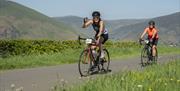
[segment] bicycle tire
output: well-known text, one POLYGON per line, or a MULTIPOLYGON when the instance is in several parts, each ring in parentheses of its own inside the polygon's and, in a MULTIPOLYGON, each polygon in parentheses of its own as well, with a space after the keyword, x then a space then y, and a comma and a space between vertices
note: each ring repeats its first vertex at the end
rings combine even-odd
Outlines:
POLYGON ((89 70, 92 65, 90 55, 89 57, 88 50, 83 50, 80 55, 78 65, 78 69, 81 77, 84 76, 88 76, 89 75, 89 71, 91 70, 89 70), (81 66, 85 65, 87 67, 85 69, 83 69, 85 68, 81 66), (85 60, 83 60, 84 56, 85 58, 85 60), (86 61, 87 58, 89 60, 86 61), (85 70, 85 72, 83 71, 85 70), (87 63, 86 64, 86 62, 87 62, 87 63))
POLYGON ((141 66, 143 67, 147 65, 149 59, 148 54, 147 52, 149 51, 145 48, 143 48, 141 52, 141 66))

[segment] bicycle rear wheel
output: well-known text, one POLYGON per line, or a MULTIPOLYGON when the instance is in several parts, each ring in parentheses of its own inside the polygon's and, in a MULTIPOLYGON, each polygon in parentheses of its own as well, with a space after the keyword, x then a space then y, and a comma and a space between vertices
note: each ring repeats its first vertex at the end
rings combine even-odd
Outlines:
POLYGON ((103 59, 100 61, 102 61, 101 64, 102 68, 101 69, 105 71, 109 71, 110 59, 109 53, 107 49, 103 49, 104 55, 105 55, 103 59))
POLYGON ((88 50, 83 50, 79 58, 79 62, 78 65, 79 72, 81 76, 88 76, 89 75, 89 71, 91 70, 89 70, 92 65, 91 57, 89 56, 92 56, 89 52, 88 50))
POLYGON ((144 66, 142 67, 146 66, 149 60, 148 54, 148 50, 145 48, 143 48, 141 52, 141 66, 144 66))

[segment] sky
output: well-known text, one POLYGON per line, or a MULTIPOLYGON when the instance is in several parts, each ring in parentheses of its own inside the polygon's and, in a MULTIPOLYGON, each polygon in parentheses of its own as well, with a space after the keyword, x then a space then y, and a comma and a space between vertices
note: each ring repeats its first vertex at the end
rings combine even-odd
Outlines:
POLYGON ((69 16, 70 15, 84 17, 91 17, 91 13, 94 11, 100 11, 102 15, 102 18, 111 20, 118 19, 136 19, 147 18, 151 18, 155 17, 169 14, 177 12, 180 12, 180 0, 12 0, 10 1, 14 1, 23 5, 31 8, 48 16, 53 17, 69 16))

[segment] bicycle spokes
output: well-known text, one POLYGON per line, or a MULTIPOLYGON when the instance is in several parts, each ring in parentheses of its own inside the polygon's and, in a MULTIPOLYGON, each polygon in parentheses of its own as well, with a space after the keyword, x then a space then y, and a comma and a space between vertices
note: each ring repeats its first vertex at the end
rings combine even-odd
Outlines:
POLYGON ((141 65, 144 66, 148 63, 149 59, 148 52, 146 49, 147 48, 143 48, 142 52, 141 53, 141 65))
POLYGON ((79 71, 81 76, 87 76, 89 73, 89 67, 91 64, 91 57, 90 59, 89 54, 87 50, 84 50, 81 54, 79 60, 79 65, 78 63, 79 71))
POLYGON ((84 58, 82 62, 84 64, 88 64, 88 61, 86 59, 90 60, 87 58, 88 53, 85 53, 84 58))

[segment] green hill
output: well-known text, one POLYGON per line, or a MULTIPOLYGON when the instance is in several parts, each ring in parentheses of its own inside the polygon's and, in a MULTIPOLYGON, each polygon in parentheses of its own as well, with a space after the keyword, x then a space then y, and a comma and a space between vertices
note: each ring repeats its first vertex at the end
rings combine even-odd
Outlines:
MULTIPOLYGON (((160 31, 159 32, 160 38, 160 42, 171 44, 172 43, 180 43, 180 35, 179 37, 180 33, 180 12, 176 12, 178 13, 175 13, 168 15, 157 17, 156 18, 152 18, 156 23, 157 27, 160 31)), ((148 21, 151 19, 147 20, 143 22, 129 25, 121 27, 115 30, 113 30, 113 34, 111 35, 114 39, 127 40, 138 40, 139 37, 141 33, 148 24, 148 21)))
POLYGON ((83 29, 82 26, 83 22, 83 18, 82 17, 74 16, 66 16, 62 17, 54 17, 52 18, 58 22, 60 21, 68 25, 72 26, 75 32, 82 36, 88 37, 92 37, 94 34, 93 35, 93 31, 92 27, 86 28, 88 29, 83 29))
POLYGON ((64 24, 65 23, 55 21, 51 18, 40 13, 34 10, 19 4, 11 1, 4 0, 0 0, 0 38, 3 39, 43 39, 52 39, 59 40, 74 39, 76 36, 75 32, 71 32, 73 31, 73 28, 64 24))
MULTIPOLYGON (((64 23, 72 26, 75 32, 79 33, 77 34, 83 34, 81 35, 92 37, 93 35, 93 29, 94 28, 90 27, 86 29, 82 29, 81 27, 83 22, 83 18, 82 17, 74 16, 66 16, 64 17, 53 17, 54 20, 63 22, 64 23)), ((114 31, 113 30, 117 29, 123 26, 134 24, 145 21, 145 19, 121 19, 119 20, 105 20, 105 24, 107 29, 108 29, 110 34, 114 31)))
MULTIPOLYGON (((141 33, 148 24, 148 21, 151 20, 151 19, 121 19, 119 20, 105 20, 106 26, 106 28, 108 28, 110 36, 110 39, 117 40, 133 40, 137 41, 141 33)), ((153 20, 155 20, 157 26, 160 31, 159 33, 160 37, 160 41, 158 42, 171 44, 174 43, 180 43, 180 39, 179 34, 180 36, 180 12, 179 12, 168 15, 162 16, 161 16, 153 18, 152 19, 153 20)), ((92 36, 92 27, 87 29, 82 29, 81 26, 82 26, 82 22, 83 18, 75 16, 66 16, 64 17, 59 17, 53 18, 54 20, 63 22, 64 23, 70 25, 74 28, 74 31, 80 34, 82 34, 86 36, 92 36)))
POLYGON ((118 20, 106 20, 106 22, 107 28, 108 28, 113 31, 121 27, 134 24, 142 22, 143 22, 147 19, 120 19, 118 20))

